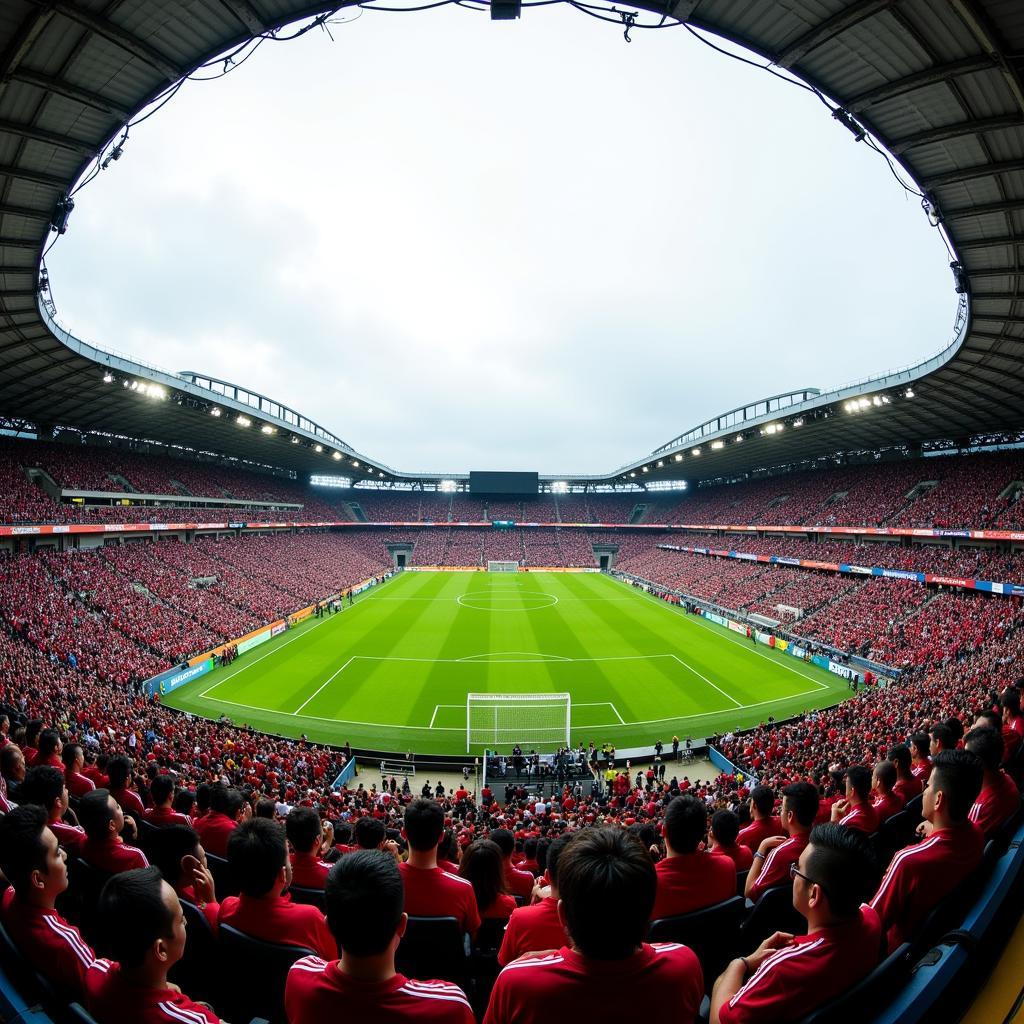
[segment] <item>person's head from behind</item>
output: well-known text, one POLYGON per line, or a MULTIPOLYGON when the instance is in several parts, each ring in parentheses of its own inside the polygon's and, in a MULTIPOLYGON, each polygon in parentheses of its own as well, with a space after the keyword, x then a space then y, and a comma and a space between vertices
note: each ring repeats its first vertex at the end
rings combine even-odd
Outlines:
POLYGON ((872 788, 880 794, 885 795, 891 794, 897 781, 897 773, 895 764, 887 759, 876 763, 872 773, 872 788))
POLYGON ((265 797, 258 800, 254 812, 254 817, 263 818, 272 820, 276 818, 276 801, 270 798, 265 797))
POLYGON ((177 890, 189 887, 193 884, 196 868, 206 866, 206 857, 197 832, 189 826, 174 824, 157 830, 150 844, 149 857, 151 863, 159 869, 163 878, 177 890))
POLYGON ((478 839, 470 844, 463 853, 459 868, 459 875, 469 881, 473 887, 478 907, 481 913, 490 908, 500 894, 507 891, 504 870, 504 857, 498 846, 491 839, 478 839))
POLYGON ((774 805, 775 795, 771 787, 764 785, 758 785, 751 791, 750 800, 752 818, 770 818, 774 805))
POLYGON ((40 733, 38 747, 38 751, 37 755, 39 762, 43 762, 55 756, 59 758, 62 752, 62 744, 59 733, 55 730, 51 729, 45 729, 40 733))
POLYGON ((237 820, 245 804, 245 799, 241 791, 233 787, 229 787, 221 783, 216 783, 211 787, 210 802, 210 808, 212 812, 222 814, 233 820, 237 820))
POLYGON ((862 831, 830 823, 816 826, 811 832, 808 843, 791 873, 793 877, 793 905, 811 924, 822 925, 850 919, 857 914, 862 903, 870 899, 878 884, 878 866, 871 844, 862 831))
POLYGON ((233 874, 242 894, 256 899, 272 893, 279 893, 291 884, 291 868, 287 853, 286 831, 282 823, 254 818, 241 824, 232 831, 227 843, 227 858, 233 874))
POLYGON ((119 804, 107 789, 95 789, 81 796, 77 813, 80 823, 90 840, 97 841, 120 834, 124 827, 124 816, 119 804))
POLYGON ((26 764, 23 752, 18 745, 9 742, 0 749, 0 771, 5 779, 17 783, 24 779, 26 771, 26 764))
POLYGON ((67 773, 80 772, 82 767, 84 767, 84 752, 82 747, 78 744, 71 743, 63 745, 61 753, 61 759, 67 773))
POLYGON ((929 753, 933 756, 943 750, 947 750, 954 749, 957 744, 952 731, 944 721, 933 725, 930 731, 930 738, 929 753))
POLYGON ((644 941, 656 894, 657 876, 648 851, 626 832, 616 828, 587 828, 573 834, 558 860, 559 915, 576 949, 585 956, 601 960, 618 960, 631 956, 644 941))
POLYGON ((717 845, 727 848, 734 846, 740 830, 739 819, 733 811, 724 809, 716 811, 712 816, 710 828, 711 834, 717 845))
POLYGON ((664 835, 670 854, 693 854, 705 837, 707 829, 707 809, 702 801, 690 794, 683 794, 670 800, 664 816, 664 835))
POLYGON ((965 749, 974 754, 981 760, 984 769, 988 774, 998 773, 1004 750, 1004 742, 1000 732, 990 728, 975 728, 968 732, 965 738, 965 749))
POLYGON ((564 833, 552 841, 547 847, 545 857, 545 870, 552 889, 552 896, 558 893, 558 869, 561 856, 569 842, 573 833, 564 833))
POLYGON ((921 760, 925 760, 929 757, 931 740, 928 732, 915 732, 910 739, 910 747, 914 759, 921 760))
POLYGON ((910 773, 912 759, 910 749, 906 744, 896 744, 889 750, 888 759, 896 768, 898 776, 905 779, 910 773))
POLYGON ((359 848, 368 850, 380 849, 386 838, 386 828, 381 820, 371 817, 363 817, 357 820, 354 830, 355 843, 359 848))
POLYGON ((98 901, 97 916, 104 938, 102 949, 127 972, 143 972, 157 977, 162 976, 181 959, 185 946, 185 920, 178 897, 156 867, 151 866, 115 874, 105 883, 98 901))
POLYGON ((780 819, 783 827, 790 835, 809 832, 818 813, 820 798, 817 787, 806 781, 788 784, 782 791, 782 800, 780 819))
POLYGON ((37 765, 26 772, 25 779, 18 791, 18 803, 31 803, 43 807, 51 821, 59 819, 68 808, 68 796, 64 773, 51 765, 37 765))
POLYGON ((403 827, 405 835, 411 849, 417 852, 428 852, 436 849, 443 833, 444 823, 444 811, 437 802, 426 798, 417 798, 411 802, 405 810, 403 827))
POLYGON ((865 766, 861 765, 853 765, 846 772, 846 799, 854 800, 858 803, 863 803, 869 800, 872 783, 872 771, 865 766))
POLYGON ((120 756, 112 759, 109 763, 107 769, 107 775, 111 790, 126 789, 131 778, 132 768, 132 762, 128 757, 120 756))
POLYGON ((39 738, 44 726, 43 720, 33 719, 27 722, 25 729, 25 744, 34 749, 38 749, 39 738))
POLYGON ((298 806, 291 809, 286 817, 286 836, 292 848, 296 853, 307 854, 318 851, 322 838, 322 824, 318 813, 311 807, 298 806))
POLYGON ((328 925, 341 951, 343 964, 347 958, 362 958, 387 954, 393 958, 399 940, 404 933, 407 918, 404 912, 404 888, 400 872, 394 858, 379 850, 358 850, 344 856, 331 867, 325 886, 326 914, 328 925))
POLYGON ((499 849, 503 858, 507 860, 511 858, 515 848, 515 838, 510 830, 502 828, 492 830, 489 834, 488 837, 499 849))
POLYGON ((152 781, 150 785, 150 792, 154 805, 158 807, 170 806, 173 799, 175 787, 174 779, 168 775, 157 775, 152 781))
POLYGON ((68 881, 65 856, 53 832, 48 828, 46 811, 37 804, 27 804, 13 809, 0 819, 0 869, 14 888, 18 897, 35 905, 51 907, 58 896, 67 889, 68 881))
POLYGON ((960 824, 964 822, 981 789, 983 781, 983 763, 977 755, 967 750, 949 750, 939 752, 933 760, 933 768, 925 787, 922 805, 922 816, 934 825, 941 826, 960 824))

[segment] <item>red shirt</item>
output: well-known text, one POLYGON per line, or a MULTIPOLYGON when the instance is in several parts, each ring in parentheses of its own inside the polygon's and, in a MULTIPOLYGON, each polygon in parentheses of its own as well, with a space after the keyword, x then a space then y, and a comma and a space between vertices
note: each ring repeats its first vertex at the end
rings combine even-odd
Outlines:
POLYGON ((879 794, 872 802, 872 807, 876 813, 879 824, 880 824, 904 809, 904 801, 894 790, 891 794, 879 794))
POLYGON ((498 964, 504 966, 526 953, 531 953, 560 948, 569 941, 557 913, 558 900, 548 896, 538 904, 516 908, 509 919, 498 955, 498 964))
POLYGON ((81 844, 79 855, 90 865, 109 874, 113 874, 137 868, 143 868, 149 866, 144 853, 139 849, 124 843, 119 836, 107 836, 101 841, 95 841, 88 838, 81 844))
POLYGON ((797 862, 808 842, 808 834, 802 833, 791 837, 767 853, 759 875, 752 884, 749 899, 755 902, 767 889, 784 884, 791 884, 790 865, 797 862))
POLYGON ((901 798, 905 804, 923 791, 923 783, 915 777, 909 780, 901 780, 896 782, 893 788, 893 792, 901 798))
POLYGON ((974 824, 965 823, 948 829, 937 830, 919 844, 898 851, 893 857, 871 905, 878 913, 886 931, 889 953, 911 937, 935 905, 976 869, 982 858, 984 836, 974 824))
POLYGON ((762 840, 769 837, 786 834, 778 817, 773 816, 768 819, 755 821, 740 831, 737 842, 747 846, 753 852, 757 850, 762 840))
POLYGON ((747 871, 751 866, 753 858, 753 851, 747 846, 738 842, 730 846, 716 845, 711 851, 714 856, 725 856, 732 860, 735 872, 747 871))
POLYGON ((32 965, 63 993, 77 1000, 84 996, 87 970, 95 958, 93 951, 82 938, 77 928, 69 924, 54 910, 44 910, 19 899, 12 886, 4 892, 0 906, 0 919, 15 945, 32 965))
POLYGON ((65 775, 67 788, 70 794, 76 797, 80 797, 96 788, 94 782, 84 775, 77 772, 66 771, 65 775))
POLYGON ((980 828, 987 839, 1002 826, 1020 807, 1021 801, 1019 792, 1015 783, 1005 772, 999 771, 994 785, 983 787, 968 816, 969 820, 980 828))
POLYGON ((518 870, 506 861, 505 870, 506 883, 511 894, 521 896, 529 900, 532 894, 535 880, 531 873, 518 870))
POLYGON ((322 861, 312 853, 296 853, 290 855, 292 870, 292 883, 302 888, 317 889, 324 889, 326 884, 327 876, 332 866, 330 863, 322 861))
POLYGON ((719 903, 736 895, 737 885, 735 868, 731 859, 701 851, 691 854, 683 854, 665 858, 656 865, 657 881, 657 895, 651 916, 652 920, 683 914, 719 903))
POLYGON ((857 829, 867 834, 875 833, 879 826, 878 814, 870 804, 866 804, 854 807, 838 821, 838 824, 857 829))
POLYGON ((101 959, 95 961, 89 970, 86 980, 86 1007, 100 1024, 121 1024, 126 1018, 127 1009, 134 1024, 221 1024, 218 1015, 204 1006, 194 1002, 185 995, 168 988, 146 988, 130 987, 121 976, 119 963, 101 959))
POLYGON ((338 961, 327 962, 317 957, 307 957, 297 961, 290 970, 286 981, 284 1001, 289 1024, 320 1024, 329 1020, 372 1021, 376 1024, 404 1024, 421 1020, 429 1024, 474 1024, 475 1018, 466 996, 458 986, 444 981, 413 981, 399 974, 384 982, 369 983, 356 980, 340 972, 338 961))
POLYGON ((156 827, 161 828, 173 825, 181 825, 192 826, 192 821, 187 815, 174 811, 169 807, 154 807, 143 810, 143 819, 156 827))
POLYGON ((663 1024, 692 1024, 696 1019, 704 992, 702 969, 696 955, 688 947, 675 943, 645 944, 629 957, 619 961, 591 960, 563 945, 556 953, 519 959, 501 970, 493 990, 483 1024, 549 1024, 553 1021, 598 1020, 627 1021, 656 1016, 663 1024))
POLYGON ((911 761, 911 772, 922 784, 929 778, 932 768, 931 760, 924 760, 922 761, 911 761))
POLYGON ((877 915, 868 907, 862 907, 860 913, 850 921, 806 935, 795 936, 791 944, 771 955, 722 1008, 719 1015, 721 1024, 767 1024, 796 1021, 853 986, 876 966, 880 959, 881 927, 877 915))
POLYGON ((218 923, 230 925, 247 935, 264 941, 306 948, 326 958, 334 959, 338 956, 336 943, 328 928, 324 915, 315 906, 292 903, 288 898, 278 895, 253 897, 244 895, 225 898, 220 904, 218 923))
POLYGON ((513 912, 517 907, 514 897, 507 894, 499 893, 493 903, 489 906, 480 910, 481 919, 508 920, 513 912))
POLYGON ((110 789, 110 793, 120 806, 125 814, 142 816, 145 812, 145 808, 138 794, 130 789, 122 789, 118 790, 110 789))
POLYGON ((84 828, 67 824, 61 821, 48 822, 48 828, 53 832, 61 846, 65 848, 71 856, 80 856, 82 845, 86 839, 84 828))
POLYGON ((221 813, 212 811, 201 819, 195 821, 194 827, 199 835, 201 843, 205 850, 217 856, 227 857, 227 841, 233 831, 237 826, 237 822, 221 813))
POLYGON ((455 917, 463 931, 475 935, 480 926, 481 920, 472 886, 469 881, 439 868, 427 869, 413 867, 406 861, 399 865, 405 891, 405 912, 412 916, 439 917, 455 917))

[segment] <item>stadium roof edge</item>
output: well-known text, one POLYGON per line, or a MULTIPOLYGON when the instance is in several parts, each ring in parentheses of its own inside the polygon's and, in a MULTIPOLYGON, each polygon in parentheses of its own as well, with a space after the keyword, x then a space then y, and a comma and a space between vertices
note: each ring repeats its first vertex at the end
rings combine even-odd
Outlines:
MULTIPOLYGON (((861 126, 882 143, 911 181, 928 183, 931 208, 957 255, 955 279, 962 298, 954 342, 939 355, 915 367, 729 422, 729 412, 695 428, 647 457, 607 474, 543 478, 595 483, 685 477, 692 481, 740 476, 761 468, 838 453, 937 443, 955 444, 1024 428, 1024 19, 1024 6, 999 0, 919 0, 898 5, 859 0, 793 0, 784 7, 734 0, 684 0, 672 9, 692 27, 743 45, 810 84, 841 107, 836 119, 856 135, 861 126), (914 400, 894 401, 899 386, 912 386, 914 400), (699 457, 686 452, 707 442, 699 457)), ((52 223, 66 228, 68 194, 92 162, 110 157, 123 123, 164 93, 170 80, 257 34, 333 10, 338 5, 297 0, 251 0, 242 6, 209 0, 140 0, 94 12, 84 3, 11 0, 0 9, 0 415, 46 427, 56 425, 154 440, 300 473, 342 473, 359 480, 429 480, 446 475, 401 473, 355 451, 312 422, 313 430, 258 412, 263 430, 244 430, 208 414, 210 394, 184 378, 84 344, 58 326, 38 299, 40 258, 52 223), (116 369, 147 384, 143 394, 102 381, 111 359, 125 360, 116 369), (150 384, 174 394, 157 425, 141 400, 152 397, 150 384)), ((647 0, 637 6, 662 16, 658 0, 647 0)))

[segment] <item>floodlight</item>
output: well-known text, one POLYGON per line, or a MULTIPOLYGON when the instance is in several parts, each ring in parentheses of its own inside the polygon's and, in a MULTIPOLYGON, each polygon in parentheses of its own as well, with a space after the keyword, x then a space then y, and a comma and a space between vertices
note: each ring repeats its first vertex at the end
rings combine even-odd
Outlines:
POLYGON ((633 471, 629 474, 631 478, 635 478, 637 472, 633 471))
POLYGON ((644 466, 643 468, 642 466, 642 472, 645 473, 649 472, 649 468, 648 466, 644 466))
POLYGON ((210 415, 214 417, 220 417, 222 414, 222 410, 216 407, 210 408, 210 415))
POLYGON ((799 419, 794 420, 792 424, 793 427, 796 428, 802 427, 804 424, 804 420, 801 418, 797 418, 799 419))
POLYGON ((236 420, 237 425, 241 427, 249 427, 251 424, 251 420, 247 417, 243 415, 239 415, 236 420))
POLYGON ((693 449, 691 454, 694 456, 699 456, 701 453, 701 449, 698 447, 693 449))
POLYGON ((261 428, 262 433, 270 435, 276 432, 274 427, 268 424, 264 424, 261 428))
POLYGON ((103 375, 103 382, 110 384, 113 380, 113 376, 108 372, 103 375))
POLYGON ((300 439, 296 436, 292 436, 291 441, 292 444, 298 444, 300 443, 300 439))
POLYGON ((915 397, 915 393, 912 388, 908 387, 905 392, 905 398, 911 399, 915 397))
POLYGON ((341 460, 342 456, 340 452, 336 451, 332 453, 332 458, 336 460, 341 460))
POLYGON ((682 461, 683 457, 682 453, 676 453, 674 457, 675 461, 680 462, 678 461, 682 461))
POLYGON ((742 443, 744 440, 744 435, 740 434, 738 434, 735 439, 736 444, 737 443, 742 443))
POLYGON ((315 450, 318 454, 319 453, 323 451, 323 446, 319 444, 315 444, 315 450))
POLYGON ((714 450, 719 450, 724 448, 724 441, 720 440, 716 440, 711 443, 711 448, 714 450))
POLYGON ((664 462, 663 460, 659 460, 656 465, 660 468, 664 466, 664 462))
POLYGON ((352 464, 354 468, 359 466, 359 464, 358 460, 352 460, 352 464))

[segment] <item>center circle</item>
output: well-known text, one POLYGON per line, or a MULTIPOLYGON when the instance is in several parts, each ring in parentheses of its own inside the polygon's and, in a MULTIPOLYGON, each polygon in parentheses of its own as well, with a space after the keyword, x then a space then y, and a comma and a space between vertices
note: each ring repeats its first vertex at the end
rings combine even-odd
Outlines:
POLYGON ((459 595, 456 599, 458 604, 469 609, 493 612, 498 611, 525 612, 554 606, 559 601, 556 596, 540 592, 499 594, 478 592, 459 595))

